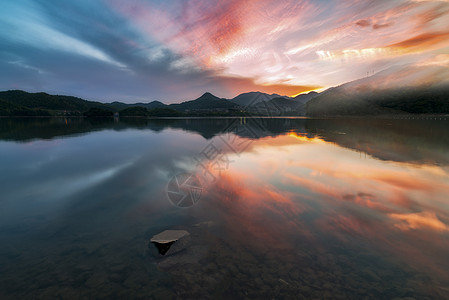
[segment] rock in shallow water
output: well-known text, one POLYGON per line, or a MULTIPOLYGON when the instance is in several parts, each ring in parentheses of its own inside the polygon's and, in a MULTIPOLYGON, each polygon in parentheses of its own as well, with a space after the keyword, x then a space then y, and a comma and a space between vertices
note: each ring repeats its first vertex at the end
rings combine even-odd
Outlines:
POLYGON ((178 252, 184 249, 189 246, 190 242, 190 233, 184 230, 166 230, 152 237, 150 241, 156 246, 158 250, 161 255, 170 255, 178 252))

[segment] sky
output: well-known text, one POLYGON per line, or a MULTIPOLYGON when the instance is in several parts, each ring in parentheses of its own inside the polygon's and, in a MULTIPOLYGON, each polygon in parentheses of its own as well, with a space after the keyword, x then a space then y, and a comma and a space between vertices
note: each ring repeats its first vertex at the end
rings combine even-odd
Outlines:
POLYGON ((236 0, 97 0, 58 1, 54 0, 2 0, 0 4, 0 90, 19 89, 31 92, 44 91, 49 93, 79 96, 89 100, 134 102, 159 100, 168 103, 194 99, 207 91, 220 97, 231 98, 243 92, 258 91, 291 96, 313 90, 319 91, 370 75, 398 65, 449 64, 449 1, 409 0, 307 0, 300 1, 236 0))

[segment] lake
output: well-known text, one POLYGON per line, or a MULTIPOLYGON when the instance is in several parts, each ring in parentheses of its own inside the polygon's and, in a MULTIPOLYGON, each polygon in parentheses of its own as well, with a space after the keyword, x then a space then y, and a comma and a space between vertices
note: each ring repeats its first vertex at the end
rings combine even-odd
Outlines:
POLYGON ((102 298, 115 299, 406 299, 449 299, 449 119, 438 117, 415 119, 356 118, 322 120, 289 118, 267 119, 236 118, 224 119, 63 119, 0 119, 0 299, 102 298), (191 235, 191 246, 173 256, 161 256, 149 241, 151 237, 167 229, 187 230, 191 235), (181 185, 192 179, 192 185, 181 185))

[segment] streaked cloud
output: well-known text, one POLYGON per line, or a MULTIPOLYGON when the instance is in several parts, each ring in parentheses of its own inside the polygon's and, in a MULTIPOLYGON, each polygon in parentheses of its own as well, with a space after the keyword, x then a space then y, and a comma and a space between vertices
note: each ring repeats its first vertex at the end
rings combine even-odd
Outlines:
POLYGON ((0 45, 2 49, 0 56, 1 89, 19 88, 71 94, 101 100, 164 100, 169 102, 192 99, 207 90, 221 97, 232 97, 239 93, 254 90, 267 91, 290 95, 313 89, 321 89, 357 79, 373 71, 378 72, 397 64, 420 64, 436 55, 448 53, 449 2, 445 1, 409 1, 405 0, 383 1, 278 1, 262 0, 239 1, 235 0, 219 1, 193 0, 151 1, 137 0, 133 1, 107 0, 103 2, 81 1, 63 3, 52 0, 38 1, 20 0, 0 3, 0 45))
POLYGON ((395 48, 405 49, 409 50, 412 49, 416 49, 419 51, 424 48, 432 48, 441 44, 449 45, 449 32, 443 32, 441 33, 427 33, 418 35, 402 41, 391 45, 388 47, 395 48))

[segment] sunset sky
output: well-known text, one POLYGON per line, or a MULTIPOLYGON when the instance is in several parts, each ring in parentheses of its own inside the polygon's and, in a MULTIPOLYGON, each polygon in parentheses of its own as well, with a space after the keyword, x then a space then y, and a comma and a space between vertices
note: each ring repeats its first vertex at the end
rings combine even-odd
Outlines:
POLYGON ((0 2, 0 90, 21 89, 32 92, 38 91, 79 96, 92 100, 129 102, 160 100, 167 103, 193 99, 208 91, 220 97, 231 98, 242 92, 255 91, 292 95, 311 90, 320 90, 373 74, 396 65, 410 64, 417 65, 425 63, 449 64, 449 1, 361 0, 332 1, 328 0, 281 1, 253 0, 242 1, 182 0, 150 0, 56 1, 6 0, 0 2))

